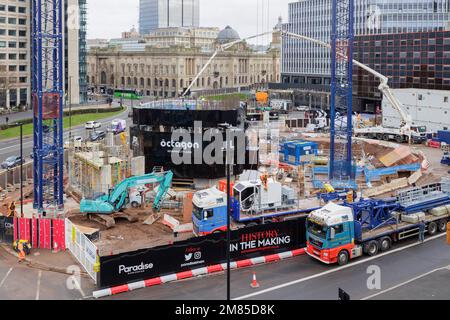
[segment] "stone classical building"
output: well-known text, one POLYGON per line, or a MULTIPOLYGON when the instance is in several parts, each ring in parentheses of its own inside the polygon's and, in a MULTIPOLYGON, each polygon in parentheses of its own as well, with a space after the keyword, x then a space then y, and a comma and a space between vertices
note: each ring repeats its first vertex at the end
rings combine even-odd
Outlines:
MULTIPOLYGON (((88 55, 88 83, 94 90, 105 89, 121 89, 136 90, 144 95, 162 98, 178 96, 192 81, 213 54, 213 50, 206 50, 198 47, 188 48, 177 46, 162 48, 147 46, 138 51, 123 51, 120 46, 105 48, 92 48, 88 55)), ((262 53, 256 53, 244 42, 226 51, 218 54, 211 64, 193 86, 192 91, 203 91, 217 89, 245 88, 257 84, 280 81, 280 51, 275 49, 262 53)), ((217 35, 217 44, 235 40, 240 37, 232 28, 228 27, 217 35)))

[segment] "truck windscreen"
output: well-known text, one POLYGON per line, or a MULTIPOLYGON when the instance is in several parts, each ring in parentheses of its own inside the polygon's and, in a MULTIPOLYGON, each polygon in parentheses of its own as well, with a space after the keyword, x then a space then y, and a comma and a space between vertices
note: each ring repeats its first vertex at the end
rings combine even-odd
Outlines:
POLYGON ((308 231, 312 234, 323 239, 326 239, 327 231, 327 226, 321 225, 313 221, 309 220, 308 221, 308 231))
POLYGON ((198 207, 195 205, 193 205, 193 213, 195 217, 199 220, 203 220, 203 209, 198 207))

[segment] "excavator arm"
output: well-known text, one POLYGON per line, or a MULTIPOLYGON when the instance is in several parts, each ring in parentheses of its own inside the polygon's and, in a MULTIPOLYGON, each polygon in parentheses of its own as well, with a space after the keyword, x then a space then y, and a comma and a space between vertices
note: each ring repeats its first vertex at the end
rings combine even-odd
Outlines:
POLYGON ((130 188, 143 185, 159 183, 160 185, 158 194, 153 206, 154 210, 160 210, 161 204, 165 195, 170 187, 172 180, 174 174, 170 171, 161 174, 153 173, 141 176, 128 178, 119 183, 111 190, 109 194, 94 200, 89 200, 83 199, 80 204, 80 211, 84 213, 90 213, 111 214, 120 211, 126 204, 130 188))
POLYGON ((155 212, 159 212, 161 208, 161 206, 165 196, 170 188, 173 177, 173 173, 170 171, 165 174, 164 179, 160 182, 157 194, 154 201, 153 205, 153 209, 155 212))

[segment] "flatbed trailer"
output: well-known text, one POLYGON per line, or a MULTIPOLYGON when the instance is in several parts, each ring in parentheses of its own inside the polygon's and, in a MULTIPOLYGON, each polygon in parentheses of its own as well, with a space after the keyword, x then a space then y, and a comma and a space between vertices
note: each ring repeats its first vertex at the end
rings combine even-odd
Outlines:
MULTIPOLYGON (((365 232, 363 233, 362 237, 361 242, 364 243, 368 241, 375 240, 385 236, 391 236, 396 235, 395 239, 398 241, 401 240, 417 236, 418 238, 419 232, 419 224, 413 224, 405 222, 400 222, 394 225, 389 225, 365 232)), ((442 216, 435 216, 428 214, 423 218, 423 222, 424 222, 426 226, 425 231, 432 235, 436 234, 436 231, 443 232, 446 230, 446 224, 450 217, 448 213, 442 216), (437 229, 432 228, 431 231, 429 227, 431 222, 437 223, 437 229)))
POLYGON ((396 199, 374 200, 370 199, 352 203, 345 203, 341 205, 330 203, 318 210, 311 213, 307 220, 307 252, 310 256, 327 264, 334 264, 345 265, 350 260, 364 255, 374 256, 381 252, 388 251, 394 243, 406 239, 419 236, 422 232, 432 236, 440 232, 445 232, 447 224, 450 220, 450 201, 449 182, 443 182, 439 184, 409 190, 399 193, 396 199))

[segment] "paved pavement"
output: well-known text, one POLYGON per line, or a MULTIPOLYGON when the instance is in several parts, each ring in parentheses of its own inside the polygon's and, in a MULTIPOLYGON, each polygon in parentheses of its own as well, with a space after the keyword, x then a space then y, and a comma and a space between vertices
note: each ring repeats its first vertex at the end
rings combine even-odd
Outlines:
MULTIPOLYGON (((8 140, 0 141, 0 163, 4 161, 7 157, 13 156, 20 155, 20 151, 19 138, 16 140, 8 140)), ((33 141, 32 137, 27 137, 29 138, 24 138, 23 145, 23 154, 26 159, 30 159, 30 155, 32 151, 33 147, 33 141)), ((104 119, 98 122, 102 123, 102 128, 105 129, 108 124, 114 119, 118 118, 123 119, 127 119, 129 124, 131 121, 128 117, 128 110, 127 110, 120 115, 104 119)), ((72 136, 81 136, 86 138, 90 135, 86 129, 85 131, 84 124, 80 126, 74 127, 72 129, 72 136)), ((69 139, 69 131, 70 130, 66 129, 64 135, 64 140, 69 139)))
POLYGON ((66 274, 38 269, 29 267, 25 264, 19 264, 16 258, 12 256, 0 247, 0 300, 76 300, 88 298, 94 287, 91 281, 84 277, 73 277, 66 274), (78 282, 80 285, 73 285, 78 282))
MULTIPOLYGON (((450 265, 450 247, 445 242, 445 237, 430 240, 424 244, 417 244, 415 240, 404 244, 414 246, 400 251, 392 251, 387 254, 372 258, 362 258, 343 268, 325 265, 307 256, 300 257, 272 264, 246 269, 236 270, 232 272, 231 286, 233 299, 240 298, 247 300, 253 299, 260 300, 337 300, 338 288, 342 288, 348 292, 352 299, 362 299, 395 286, 432 270, 450 265), (381 290, 369 290, 367 286, 368 276, 368 267, 380 267, 381 275, 381 290), (253 272, 256 272, 260 288, 256 290, 250 288, 253 272)), ((106 298, 107 299, 190 300, 223 300, 226 296, 226 276, 222 274, 163 285, 130 292, 106 298)), ((448 294, 445 288, 449 287, 449 280, 432 282, 434 286, 443 290, 435 290, 435 299, 448 299, 448 294)), ((386 294, 381 297, 388 299, 398 299, 403 297, 400 291, 391 297, 386 294)))

